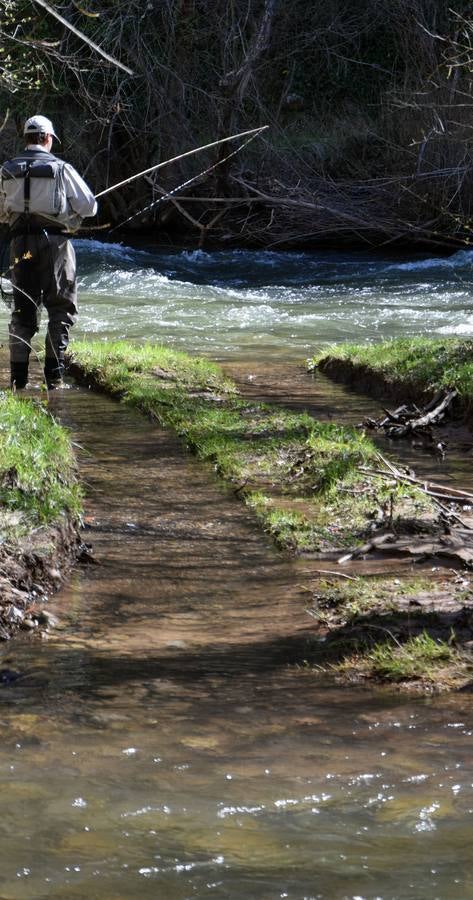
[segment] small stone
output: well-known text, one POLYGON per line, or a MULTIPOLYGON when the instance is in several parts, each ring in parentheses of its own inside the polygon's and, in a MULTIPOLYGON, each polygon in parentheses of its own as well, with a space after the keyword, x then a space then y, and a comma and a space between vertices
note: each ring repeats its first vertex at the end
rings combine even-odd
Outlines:
POLYGON ((93 548, 91 544, 83 542, 79 546, 77 553, 77 561, 84 564, 89 563, 97 564, 97 560, 95 559, 94 554, 93 548))
POLYGON ((7 668, 2 668, 0 671, 0 684, 10 684, 21 678, 21 673, 7 668))
POLYGON ((53 581, 57 582, 61 582, 62 578, 61 574, 58 569, 52 568, 48 570, 48 575, 53 581))
POLYGON ((305 103, 304 97, 300 94, 293 92, 286 94, 283 102, 286 109, 290 110, 299 111, 304 109, 305 103))
POLYGON ((49 610, 41 609, 35 616, 36 621, 41 625, 48 627, 56 627, 59 623, 59 619, 53 614, 49 610))
POLYGON ((24 611, 14 606, 10 606, 7 610, 5 614, 5 618, 8 622, 16 624, 22 622, 25 616, 24 611))
POLYGON ((27 617, 23 619, 22 626, 25 629, 30 630, 34 630, 37 626, 37 622, 32 619, 33 618, 27 617))

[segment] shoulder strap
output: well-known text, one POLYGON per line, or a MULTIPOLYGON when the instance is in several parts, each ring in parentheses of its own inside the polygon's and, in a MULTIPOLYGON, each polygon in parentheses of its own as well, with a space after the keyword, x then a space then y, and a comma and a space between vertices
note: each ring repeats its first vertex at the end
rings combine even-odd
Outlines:
POLYGON ((24 213, 29 215, 30 203, 30 175, 31 163, 27 162, 24 180, 24 213))

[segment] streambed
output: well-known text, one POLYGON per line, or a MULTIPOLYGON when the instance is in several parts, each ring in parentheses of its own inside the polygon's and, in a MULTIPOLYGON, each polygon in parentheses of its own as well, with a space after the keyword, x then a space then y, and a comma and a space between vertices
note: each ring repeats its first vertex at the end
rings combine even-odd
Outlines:
MULTIPOLYGON (((340 688, 291 663, 302 658, 313 628, 305 609, 305 586, 311 570, 306 562, 285 557, 255 527, 250 513, 218 484, 213 474, 184 453, 174 438, 114 402, 79 388, 53 396, 52 407, 82 447, 81 466, 88 493, 86 540, 93 542, 98 565, 80 568, 52 605, 65 625, 46 642, 17 641, 2 652, 4 663, 15 666, 23 677, 0 690, 2 808, 0 896, 8 898, 255 897, 389 898, 466 897, 473 895, 473 873, 469 837, 473 812, 472 713, 468 694, 437 698, 407 698, 393 692, 340 688)), ((245 368, 255 391, 264 394, 284 382, 260 362, 245 368)), ((330 415, 343 406, 343 389, 337 387, 325 407, 330 415)), ((302 382, 294 403, 306 404, 302 382)), ((291 399, 288 375, 285 401, 291 399)))
POLYGON ((472 721, 469 696, 409 700, 394 693, 339 688, 288 662, 300 657, 312 627, 304 611, 303 585, 308 563, 284 558, 255 527, 245 508, 220 488, 215 479, 176 445, 174 439, 114 402, 78 389, 54 397, 55 409, 84 448, 81 463, 88 489, 87 538, 93 542, 99 565, 80 568, 52 605, 66 626, 46 642, 16 641, 8 650, 23 677, 0 692, 2 809, 0 896, 14 898, 242 897, 466 897, 473 888, 469 833, 473 809, 471 748, 472 721))

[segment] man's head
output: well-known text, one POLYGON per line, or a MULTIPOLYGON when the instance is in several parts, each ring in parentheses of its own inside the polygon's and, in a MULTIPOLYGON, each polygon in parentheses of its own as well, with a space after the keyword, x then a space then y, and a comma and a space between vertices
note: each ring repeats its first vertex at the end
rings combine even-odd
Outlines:
POLYGON ((25 138, 28 145, 33 144, 39 144, 49 151, 52 146, 53 138, 57 138, 52 122, 44 116, 40 115, 34 115, 25 122, 24 131, 25 138))

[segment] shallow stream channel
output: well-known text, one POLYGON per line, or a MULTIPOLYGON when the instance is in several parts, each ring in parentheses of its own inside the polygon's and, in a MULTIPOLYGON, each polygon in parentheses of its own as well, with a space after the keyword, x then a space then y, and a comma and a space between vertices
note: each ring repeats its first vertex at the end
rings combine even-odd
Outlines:
MULTIPOLYGON (((21 674, 15 682, 0 685, 0 900, 163 898, 350 898, 473 898, 471 835, 473 816, 472 694, 424 697, 371 688, 337 686, 303 665, 315 624, 306 611, 307 585, 313 583, 316 562, 279 553, 242 503, 172 437, 115 401, 75 386, 51 396, 51 410, 73 432, 87 494, 84 539, 92 543, 97 564, 76 567, 68 584, 49 603, 62 625, 47 640, 17 639, 0 648, 0 663, 21 674)), ((470 275, 472 257, 462 253, 448 260, 396 260, 365 255, 160 253, 87 241, 78 245, 82 280, 82 317, 76 335, 158 341, 221 361, 247 394, 311 410, 318 416, 353 422, 377 408, 375 403, 303 372, 302 362, 319 343, 402 333, 473 333, 470 275)), ((443 464, 427 456, 414 461, 418 471, 463 483, 470 467, 454 451, 443 464)))

